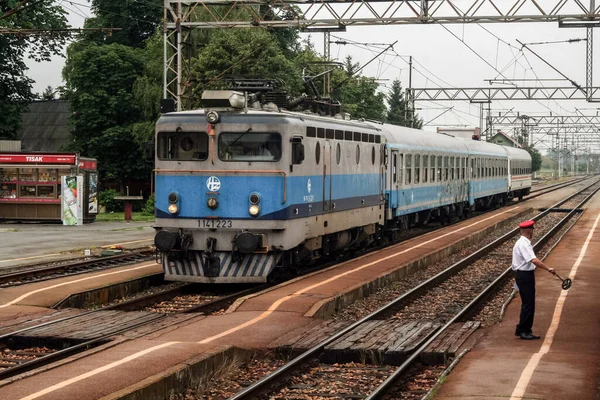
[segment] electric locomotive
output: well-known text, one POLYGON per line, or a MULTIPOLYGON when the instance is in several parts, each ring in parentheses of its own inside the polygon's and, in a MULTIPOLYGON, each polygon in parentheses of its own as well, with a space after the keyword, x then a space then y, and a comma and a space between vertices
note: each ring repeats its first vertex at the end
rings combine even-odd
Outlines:
POLYGON ((230 91, 204 91, 203 102, 208 110, 164 114, 156 124, 156 168, 155 172, 156 230, 155 244, 160 252, 166 279, 209 283, 264 282, 275 269, 286 271, 311 262, 316 258, 354 247, 364 246, 375 240, 384 217, 385 195, 382 134, 380 130, 367 123, 345 121, 299 113, 248 109, 246 94, 230 91))

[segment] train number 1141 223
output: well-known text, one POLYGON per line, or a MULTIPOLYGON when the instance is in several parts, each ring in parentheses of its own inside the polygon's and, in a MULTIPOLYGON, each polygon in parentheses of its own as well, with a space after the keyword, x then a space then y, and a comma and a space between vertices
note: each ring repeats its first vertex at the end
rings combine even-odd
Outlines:
POLYGON ((210 219, 202 219, 198 220, 198 226, 201 228, 217 229, 224 228, 232 228, 233 226, 232 220, 210 219))

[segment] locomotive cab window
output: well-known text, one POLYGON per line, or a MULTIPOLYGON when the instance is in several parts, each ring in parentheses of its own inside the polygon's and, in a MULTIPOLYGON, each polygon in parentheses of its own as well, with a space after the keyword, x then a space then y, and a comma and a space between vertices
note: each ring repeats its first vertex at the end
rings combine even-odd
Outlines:
POLYGON ((282 143, 280 134, 270 133, 234 132, 224 132, 219 135, 218 142, 218 150, 219 158, 224 161, 246 161, 250 162, 261 161, 278 161, 281 157, 282 143))
POLYGON ((208 135, 203 132, 159 132, 157 144, 158 158, 162 160, 191 161, 202 161, 208 159, 208 135))

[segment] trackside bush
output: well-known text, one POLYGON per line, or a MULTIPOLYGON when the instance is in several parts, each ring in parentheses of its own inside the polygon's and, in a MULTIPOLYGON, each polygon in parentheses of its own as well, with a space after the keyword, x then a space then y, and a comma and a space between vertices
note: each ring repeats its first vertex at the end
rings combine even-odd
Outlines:
POLYGON ((105 207, 106 212, 124 212, 124 201, 115 200, 114 197, 119 195, 117 191, 113 189, 108 189, 99 193, 99 201, 100 205, 105 207))
POLYGON ((150 215, 154 215, 155 209, 155 194, 153 193, 148 199, 145 204, 142 210, 142 214, 150 216, 150 215))

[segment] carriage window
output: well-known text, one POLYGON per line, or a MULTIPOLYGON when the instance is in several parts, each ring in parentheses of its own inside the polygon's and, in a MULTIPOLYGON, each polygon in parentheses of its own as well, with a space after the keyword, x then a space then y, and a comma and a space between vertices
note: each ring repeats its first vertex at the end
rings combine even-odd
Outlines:
POLYGON ((306 130, 306 136, 309 137, 316 137, 316 128, 314 127, 307 127, 306 130))
POLYGON ((237 133, 224 132, 220 134, 218 138, 218 149, 219 158, 224 161, 278 161, 281 157, 281 137, 279 134, 269 133, 235 132, 237 133))
POLYGON ((440 182, 442 181, 442 156, 438 156, 437 159, 437 181, 440 182))
POLYGON ((466 179, 466 168, 467 162, 465 157, 461 158, 461 179, 464 180, 466 179))
POLYGON ((408 154, 406 156, 406 182, 407 184, 411 184, 411 180, 412 176, 411 172, 412 168, 412 155, 408 154))
POLYGON ((455 178, 455 159, 454 157, 450 157, 449 160, 450 164, 450 167, 449 167, 451 171, 450 176, 451 176, 451 180, 454 180, 455 178))
POLYGON ((339 165, 341 160, 341 148, 340 143, 337 143, 336 150, 336 164, 339 165))
POLYGON ((360 147, 358 144, 356 147, 356 164, 358 165, 360 161, 360 147))
POLYGON ((203 132, 188 133, 178 132, 160 132, 158 135, 157 151, 159 160, 171 160, 186 161, 190 160, 201 161, 208 159, 208 135, 203 132))
POLYGON ((475 160, 476 159, 471 159, 471 178, 476 178, 475 160))
POLYGON ((424 155, 423 158, 423 165, 424 175, 423 182, 426 183, 428 182, 429 161, 429 157, 428 155, 424 155))
POLYGON ((415 168, 414 177, 414 181, 416 184, 420 183, 420 157, 422 156, 418 155, 415 155, 414 162, 415 168))

